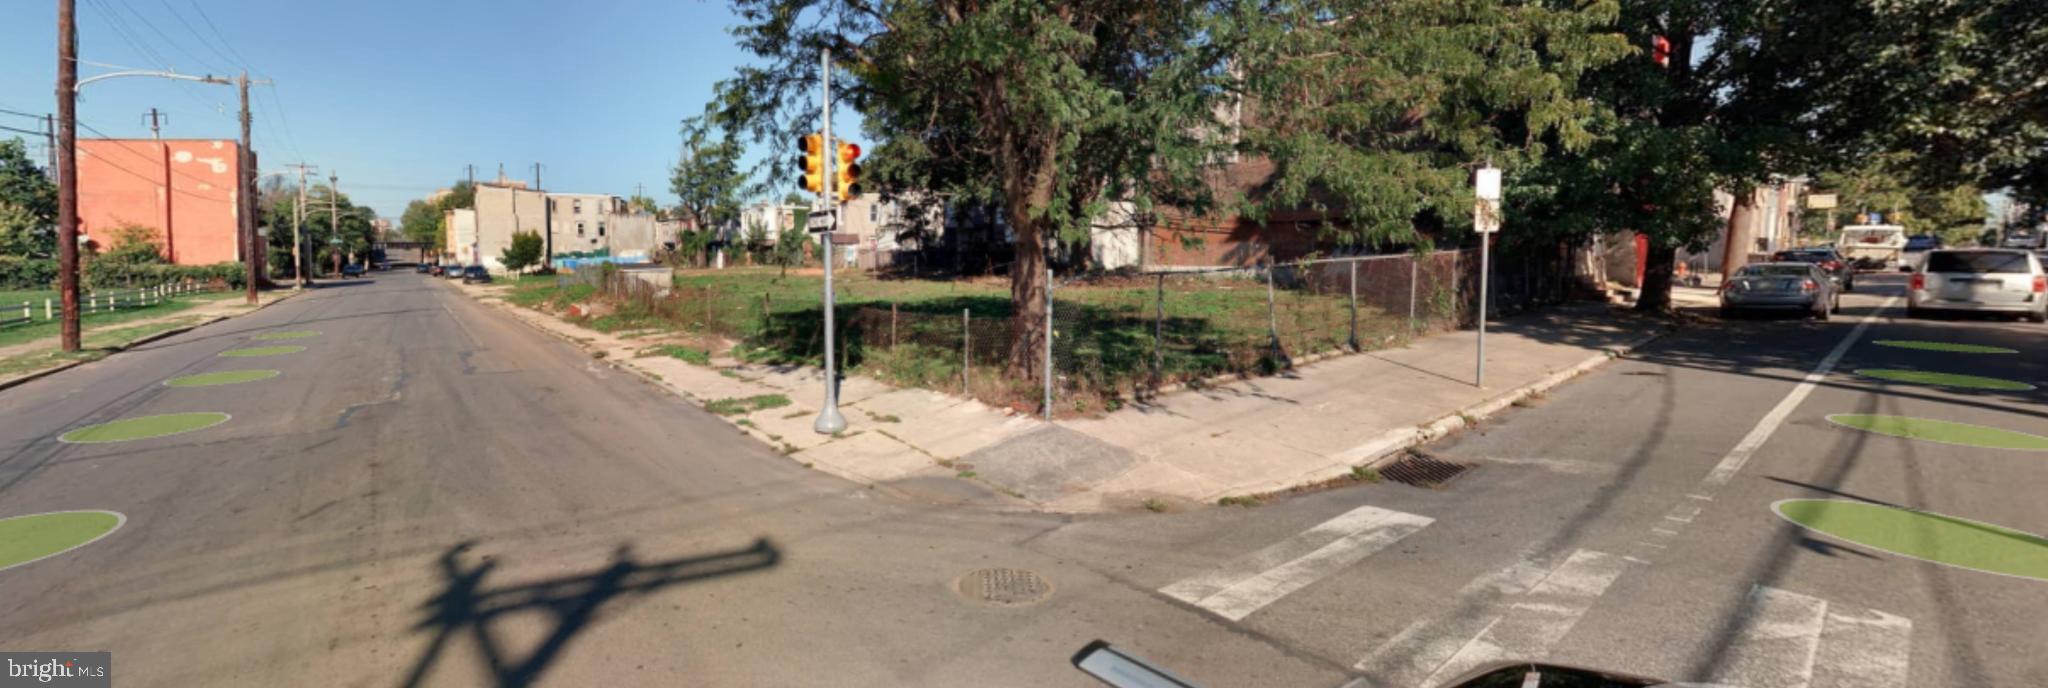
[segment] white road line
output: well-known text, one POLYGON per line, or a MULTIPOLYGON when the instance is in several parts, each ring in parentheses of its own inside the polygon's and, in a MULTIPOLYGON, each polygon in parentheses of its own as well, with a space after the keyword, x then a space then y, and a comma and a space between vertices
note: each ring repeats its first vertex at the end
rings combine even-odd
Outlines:
POLYGON ((1852 614, 1839 609, 1830 609, 1821 634, 1820 647, 1815 659, 1811 688, 1897 688, 1905 686, 1908 678, 1912 624, 1909 619, 1870 609, 1867 614, 1852 614))
POLYGON ((1428 517, 1364 505, 1282 541, 1228 563, 1217 570, 1186 579, 1161 589, 1162 593, 1236 621, 1285 596, 1365 558, 1387 546, 1431 524, 1435 520, 1428 517))
MULTIPOLYGON (((1466 639, 1482 633, 1500 619, 1498 615, 1469 614, 1460 616, 1417 619, 1367 657, 1356 664, 1355 668, 1378 677, 1395 676, 1404 677, 1398 682, 1383 682, 1378 685, 1411 685, 1445 663, 1465 645, 1466 639)), ((1460 590, 1457 599, 1473 600, 1478 607, 1491 608, 1500 598, 1524 594, 1549 575, 1552 568, 1525 557, 1511 566, 1476 577, 1460 590)))
POLYGON ((1837 344, 1813 371, 1807 374, 1802 381, 1762 418, 1754 428, 1723 458, 1703 481, 1709 492, 1727 484, 1775 431, 1817 386, 1879 317, 1896 302, 1897 297, 1889 297, 1872 314, 1864 317, 1849 334, 1837 344))
POLYGON ((1493 616, 1464 642, 1453 641, 1464 634, 1442 634, 1426 644, 1424 652, 1411 655, 1399 636, 1354 667, 1373 674, 1385 685, 1434 685, 1486 663, 1511 658, 1539 659, 1561 640, 1630 564, 1624 557, 1587 550, 1578 550, 1527 591, 1525 595, 1499 616, 1493 616), (1446 655, 1443 650, 1454 645, 1455 650, 1446 655))
POLYGON ((1754 586, 1744 609, 1738 618, 1732 642, 1707 682, 1751 688, 1807 688, 1812 678, 1816 655, 1828 614, 1825 600, 1765 586, 1754 586))

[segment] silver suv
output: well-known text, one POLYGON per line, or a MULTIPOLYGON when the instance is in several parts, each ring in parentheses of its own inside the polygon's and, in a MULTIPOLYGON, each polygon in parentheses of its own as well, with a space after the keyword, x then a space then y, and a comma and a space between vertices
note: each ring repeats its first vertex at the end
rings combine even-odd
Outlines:
POLYGON ((1930 251, 1923 266, 1911 276, 1908 294, 1908 316, 1919 316, 1933 310, 2020 314, 2033 322, 2048 322, 2048 274, 2039 258, 2027 251, 2008 249, 1950 249, 1930 251))

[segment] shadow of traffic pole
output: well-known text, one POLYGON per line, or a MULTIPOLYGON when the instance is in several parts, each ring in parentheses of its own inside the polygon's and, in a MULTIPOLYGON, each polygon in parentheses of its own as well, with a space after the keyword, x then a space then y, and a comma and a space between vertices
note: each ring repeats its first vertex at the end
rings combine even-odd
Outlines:
POLYGON ((465 629, 472 634, 494 687, 531 686, 567 647, 570 641, 595 619, 605 605, 625 595, 641 595, 676 584, 762 570, 778 564, 782 552, 764 537, 745 549, 648 563, 637 562, 629 546, 620 546, 613 554, 611 564, 593 572, 486 590, 483 581, 498 563, 488 557, 472 567, 465 567, 462 557, 476 543, 464 542, 448 549, 438 561, 444 589, 421 606, 427 617, 414 627, 415 631, 434 630, 436 634, 401 684, 409 688, 422 685, 452 637, 465 629), (493 634, 492 625, 500 616, 527 611, 539 611, 553 617, 546 638, 522 658, 510 655, 493 634))

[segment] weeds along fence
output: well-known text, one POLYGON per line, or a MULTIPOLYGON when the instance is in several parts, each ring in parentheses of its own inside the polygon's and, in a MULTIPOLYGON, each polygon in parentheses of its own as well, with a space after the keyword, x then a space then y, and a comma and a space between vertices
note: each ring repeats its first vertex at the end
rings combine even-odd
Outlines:
MULTIPOLYGON (((1050 356, 1053 375, 1049 405, 1043 378, 1008 375, 1018 357, 1030 356, 1029 370, 1039 371, 1047 350, 1014 351, 1017 321, 1007 292, 989 288, 911 295, 879 287, 887 282, 841 283, 837 320, 842 367, 896 384, 971 396, 988 403, 1058 416, 1109 409, 1177 387, 1225 378, 1271 375, 1321 355, 1397 347, 1419 336, 1472 326, 1477 313, 1478 254, 1473 250, 1311 260, 1250 267, 1141 274, 1100 274, 1056 279, 1052 284, 1050 356)), ((736 357, 756 362, 822 364, 823 332, 818 299, 712 280, 683 280, 658 285, 621 270, 586 270, 558 278, 558 285, 604 294, 614 306, 610 328, 665 327, 732 338, 736 357)), ((1493 285, 1496 316, 1564 298, 1568 290, 1553 272, 1565 264, 1512 259, 1496 263, 1493 285)))

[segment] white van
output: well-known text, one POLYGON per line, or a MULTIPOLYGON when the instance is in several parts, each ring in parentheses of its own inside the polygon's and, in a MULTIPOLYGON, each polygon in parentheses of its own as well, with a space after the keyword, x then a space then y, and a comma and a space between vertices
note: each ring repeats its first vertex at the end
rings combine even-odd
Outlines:
POLYGON ((1843 228, 1835 247, 1843 256, 1858 268, 1892 270, 1901 264, 1907 239, 1904 227, 1897 225, 1853 225, 1843 228))

